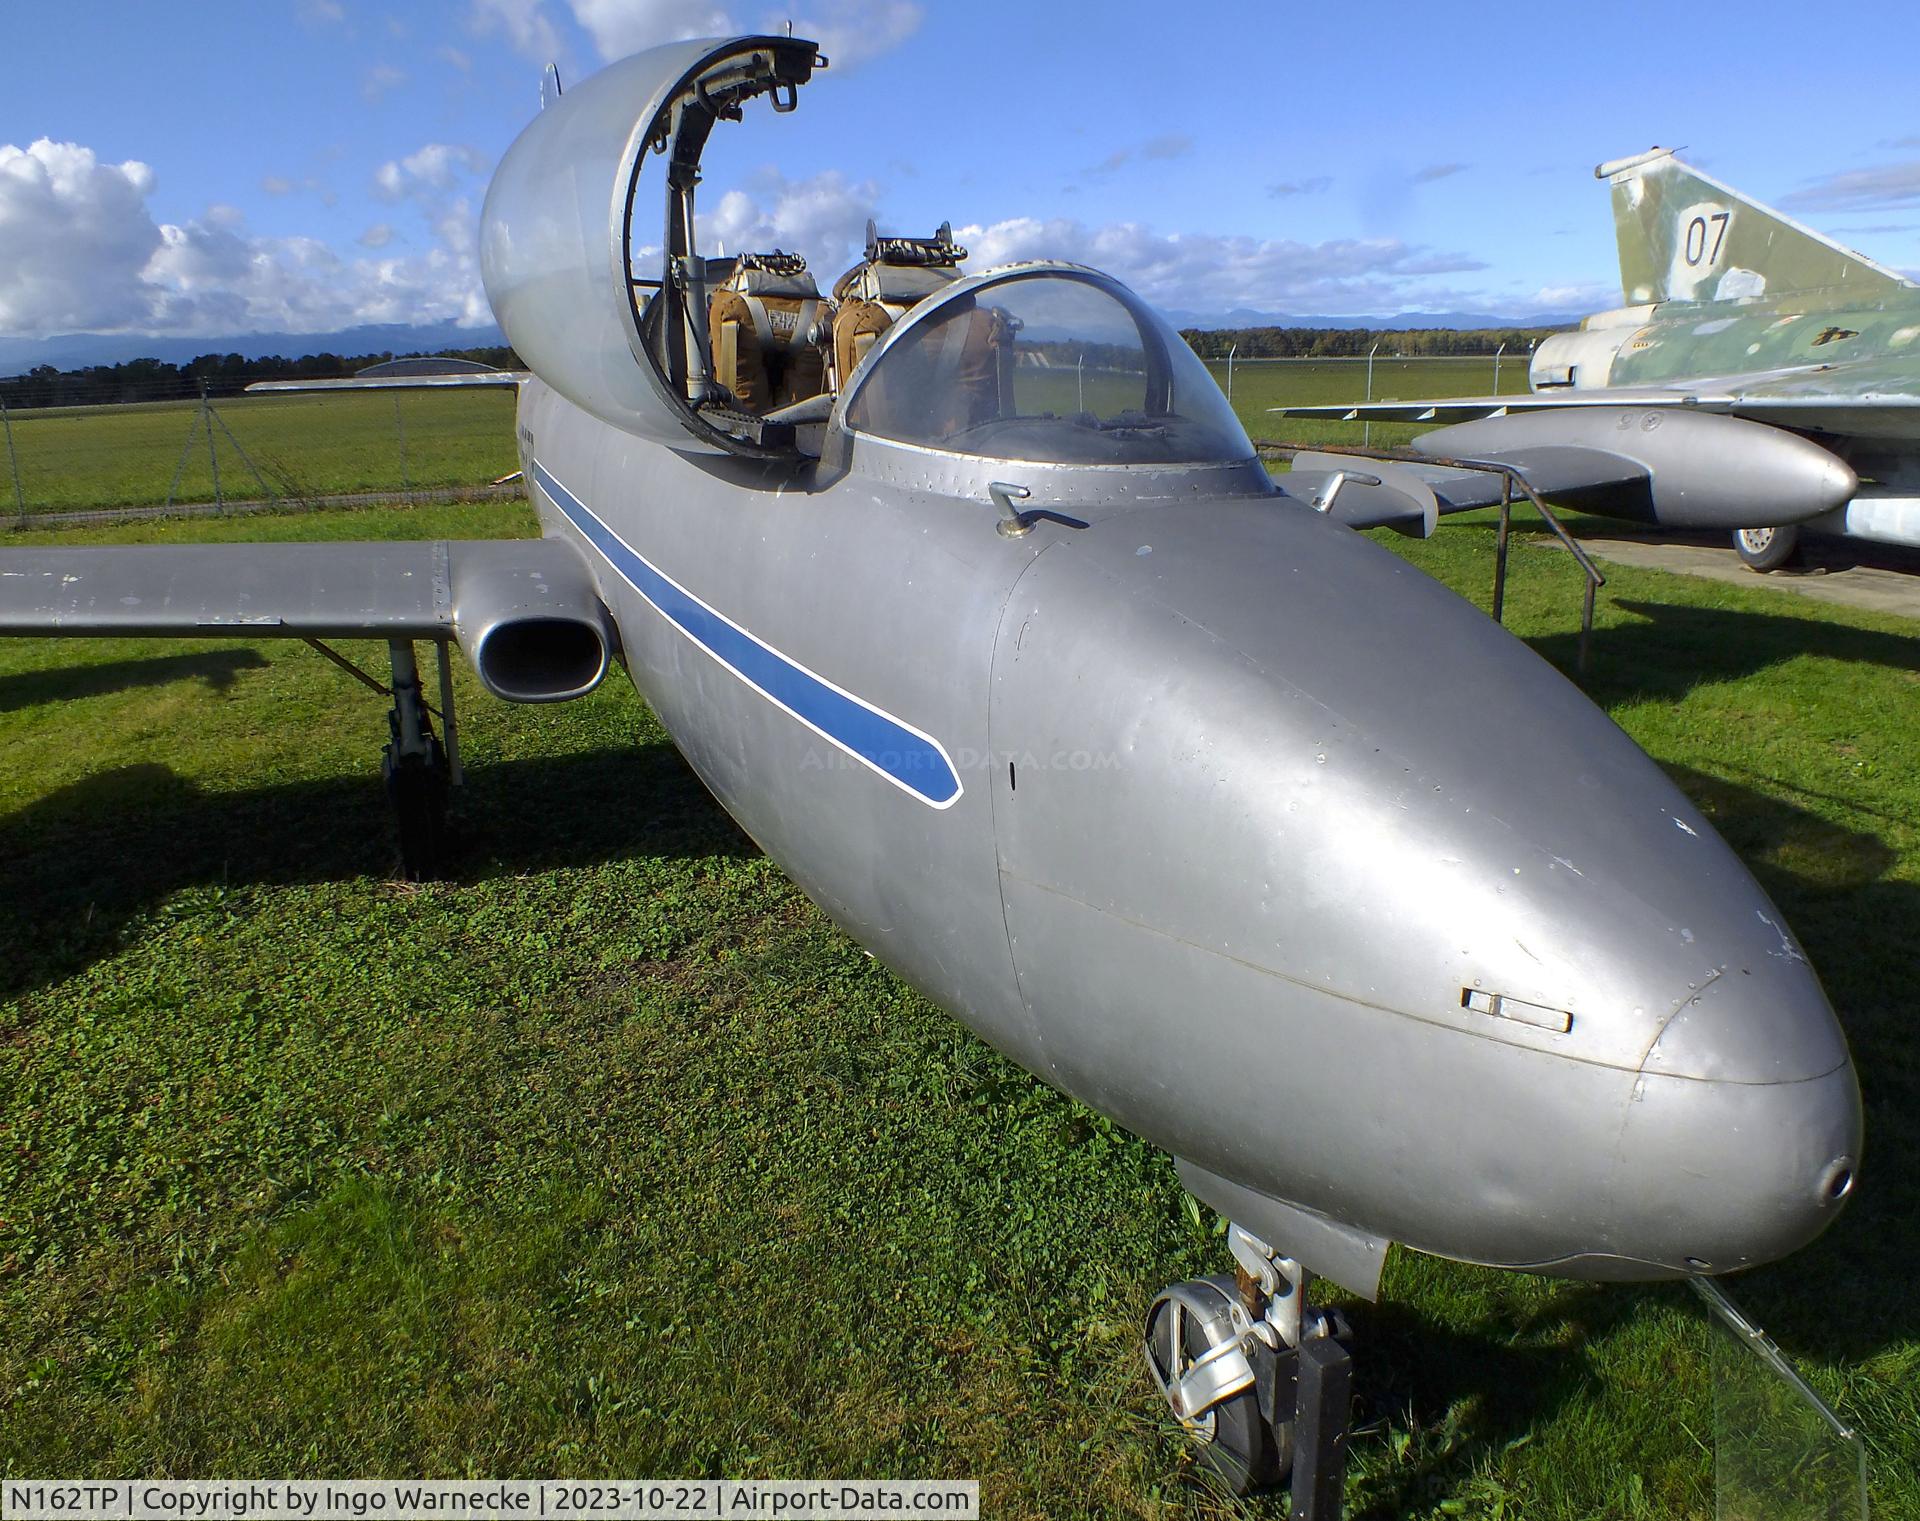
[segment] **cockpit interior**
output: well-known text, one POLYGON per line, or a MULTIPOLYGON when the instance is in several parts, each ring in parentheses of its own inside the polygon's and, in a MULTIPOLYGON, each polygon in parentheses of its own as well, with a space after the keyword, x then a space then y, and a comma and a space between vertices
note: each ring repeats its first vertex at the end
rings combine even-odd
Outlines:
POLYGON ((630 154, 623 245, 635 355, 652 365, 657 385, 703 442, 753 457, 817 455, 829 426, 877 441, 959 454, 1070 464, 1177 464, 1247 459, 1254 451, 1218 388, 1177 332, 1126 288, 1096 271, 1061 264, 1024 264, 970 276, 962 271, 969 254, 945 223, 931 237, 883 233, 869 221, 863 256, 823 293, 803 253, 778 249, 703 256, 696 251, 695 197, 702 155, 714 125, 741 119, 744 105, 764 95, 779 114, 796 109, 798 89, 824 61, 808 42, 763 37, 706 58, 669 90, 630 154), (638 231, 642 178, 665 159, 665 230, 657 248, 638 231))

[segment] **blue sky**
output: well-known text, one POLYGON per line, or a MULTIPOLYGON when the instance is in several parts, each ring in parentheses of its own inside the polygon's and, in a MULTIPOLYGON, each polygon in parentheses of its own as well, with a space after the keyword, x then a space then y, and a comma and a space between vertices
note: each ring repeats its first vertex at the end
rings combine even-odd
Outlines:
POLYGON ((1165 307, 1190 312, 1586 311, 1618 299, 1606 195, 1591 166, 1652 144, 1683 145, 1702 168, 1899 269, 1920 270, 1920 9, 1890 2, 1834 7, 1824 36, 1804 6, 1508 5, 1071 4, 1029 0, 797 0, 790 11, 755 0, 201 0, 189 6, 75 0, 16 12, 0 118, 0 336, 89 331, 223 335, 252 331, 324 332, 363 322, 487 321, 473 247, 488 171, 536 107, 540 65, 553 56, 569 81, 653 40, 792 22, 834 59, 787 118, 760 109, 715 136, 702 205, 710 238, 800 247, 826 283, 851 257, 866 216, 921 233, 949 218, 982 261, 1050 254, 1108 267, 1165 307))

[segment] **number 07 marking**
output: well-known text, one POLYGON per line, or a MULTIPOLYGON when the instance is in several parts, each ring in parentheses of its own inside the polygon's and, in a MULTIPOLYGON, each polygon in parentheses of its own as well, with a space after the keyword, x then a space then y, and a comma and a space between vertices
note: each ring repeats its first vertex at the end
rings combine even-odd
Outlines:
POLYGON ((1689 221, 1685 233, 1683 252, 1686 263, 1691 267, 1697 267, 1704 263, 1709 266, 1718 261, 1732 213, 1723 210, 1707 216, 1697 215, 1689 221))

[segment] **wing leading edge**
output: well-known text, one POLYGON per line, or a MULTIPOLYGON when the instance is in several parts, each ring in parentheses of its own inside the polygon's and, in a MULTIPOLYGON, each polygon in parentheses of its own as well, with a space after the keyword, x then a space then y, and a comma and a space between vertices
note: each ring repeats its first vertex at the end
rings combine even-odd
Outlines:
POLYGON ((112 637, 457 639, 490 691, 511 701, 548 701, 583 695, 603 677, 614 643, 612 626, 586 559, 564 540, 523 540, 274 544, 268 543, 40 548, 0 552, 0 636, 112 637))

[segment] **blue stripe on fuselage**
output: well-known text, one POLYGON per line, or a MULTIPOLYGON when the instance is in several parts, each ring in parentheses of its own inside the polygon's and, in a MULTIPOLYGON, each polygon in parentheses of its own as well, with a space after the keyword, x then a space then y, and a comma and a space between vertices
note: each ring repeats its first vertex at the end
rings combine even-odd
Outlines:
POLYGON ((735 675, 803 723, 898 786, 937 808, 956 802, 963 789, 952 762, 939 742, 838 688, 725 618, 665 575, 630 546, 536 460, 532 472, 538 486, 599 553, 667 620, 735 675))

